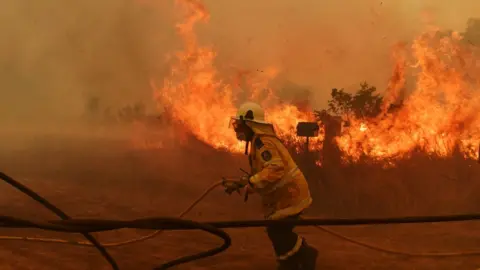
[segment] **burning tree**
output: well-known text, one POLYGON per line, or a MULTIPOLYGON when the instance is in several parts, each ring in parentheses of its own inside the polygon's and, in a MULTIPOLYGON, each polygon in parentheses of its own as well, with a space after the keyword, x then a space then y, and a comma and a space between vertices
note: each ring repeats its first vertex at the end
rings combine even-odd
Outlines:
POLYGON ((339 90, 335 88, 331 90, 331 98, 328 102, 328 112, 338 116, 343 115, 351 115, 357 118, 363 118, 374 117, 380 114, 383 99, 382 96, 376 93, 377 89, 366 82, 360 83, 360 89, 353 94, 345 92, 342 88, 339 90))
POLYGON ((465 32, 462 34, 464 38, 464 40, 470 44, 477 46, 480 46, 480 18, 470 18, 467 22, 467 26, 465 32))
MULTIPOLYGON (((329 103, 328 111, 317 112, 317 116, 326 124, 328 117, 334 125, 341 117, 349 120, 349 127, 341 129, 334 142, 344 157, 356 161, 365 156, 377 161, 389 161, 406 157, 418 148, 426 153, 441 156, 450 156, 458 143, 466 157, 476 157, 478 146, 480 136, 478 111, 480 100, 478 89, 480 82, 476 77, 478 56, 469 51, 459 33, 453 32, 439 39, 438 32, 427 31, 408 44, 404 44, 395 48, 392 56, 395 63, 391 80, 383 96, 377 93, 377 89, 367 83, 362 83, 359 90, 352 94, 336 89, 332 90, 332 98, 329 103), (407 77, 411 84, 405 85, 407 77)), ((237 87, 239 83, 232 83, 217 68, 214 61, 217 54, 215 47, 201 45, 194 29, 197 23, 208 22, 209 14, 202 2, 178 1, 178 8, 183 16, 176 29, 183 46, 171 59, 171 71, 160 86, 155 86, 157 103, 163 107, 168 106, 173 119, 181 124, 198 139, 215 148, 241 153, 243 148, 227 124, 236 111, 237 104, 247 98, 262 103, 266 110, 268 119, 275 123, 279 137, 293 146, 302 146, 304 141, 295 136, 295 128, 298 122, 308 122, 315 121, 313 113, 302 110, 305 104, 296 104, 281 99, 277 89, 270 88, 268 83, 279 74, 274 67, 263 72, 242 72, 242 87, 237 87)), ((474 37, 478 24, 471 20, 464 37, 474 37)), ((320 139, 311 145, 316 150, 321 150, 323 144, 320 139)))

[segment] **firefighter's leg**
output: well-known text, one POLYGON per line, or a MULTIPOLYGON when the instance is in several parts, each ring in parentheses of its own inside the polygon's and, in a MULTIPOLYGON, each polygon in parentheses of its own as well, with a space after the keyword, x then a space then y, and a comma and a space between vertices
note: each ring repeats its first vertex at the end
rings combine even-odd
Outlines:
POLYGON ((309 246, 305 240, 306 239, 303 239, 302 244, 298 252, 295 256, 297 257, 296 259, 300 262, 301 268, 299 269, 304 270, 315 270, 316 268, 316 261, 318 254, 318 250, 313 247, 309 246))
MULTIPOLYGON (((293 232, 293 226, 287 225, 275 225, 267 227, 267 233, 269 238, 272 243, 279 265, 279 270, 300 270, 301 265, 300 264, 299 257, 294 255, 298 253, 302 246, 302 239, 297 234, 293 232)), ((292 218, 297 218, 295 217, 289 217, 292 218)))
MULTIPOLYGON (((304 270, 315 270, 318 253, 316 249, 308 245, 306 241, 294 232, 293 233, 294 226, 280 226, 275 226, 267 227, 267 233, 273 245, 279 264, 279 270, 295 270, 299 269, 304 270)), ((299 219, 299 216, 292 216, 287 219, 299 219)))

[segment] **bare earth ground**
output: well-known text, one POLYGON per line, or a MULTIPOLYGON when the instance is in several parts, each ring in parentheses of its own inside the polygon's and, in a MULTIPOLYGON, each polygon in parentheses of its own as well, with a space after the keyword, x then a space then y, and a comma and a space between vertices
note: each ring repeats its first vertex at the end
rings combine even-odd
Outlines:
MULTIPOLYGON (((119 218, 123 219, 150 216, 175 216, 185 208, 212 183, 224 176, 239 175, 238 166, 247 167, 243 159, 223 153, 216 153, 201 146, 194 148, 181 149, 177 147, 148 151, 133 151, 95 141, 68 141, 44 139, 41 147, 1 151, 0 156, 1 169, 46 197, 73 217, 119 218)), ((480 249, 480 225, 475 221, 445 224, 399 225, 332 228, 350 237, 383 247, 411 252, 442 252, 480 249)), ((480 265, 480 256, 440 258, 405 257, 386 254, 360 247, 326 234, 314 228, 299 228, 300 232, 320 250, 317 269, 477 269, 480 265)), ((0 269, 109 269, 107 264, 94 248, 55 244, 49 244, 18 241, 2 241, 0 245, 0 269)), ((123 269, 149 269, 165 261, 216 245, 220 241, 195 230, 194 232, 166 232, 154 239, 124 247, 110 248, 111 253, 123 269)), ((275 269, 275 261, 270 245, 262 229, 233 229, 228 231, 233 239, 233 246, 225 253, 182 266, 177 269, 275 269)), ((253 218, 260 218, 256 198, 244 205, 241 197, 235 196, 229 197, 219 189, 198 206, 188 217, 198 220, 223 220, 253 218)), ((1 214, 29 218, 53 218, 52 214, 4 183, 0 198, 1 214)), ((52 236, 70 239, 84 240, 77 235, 65 235, 33 230, 14 230, 0 229, 0 235, 52 236)), ((102 242, 112 242, 140 236, 149 233, 144 231, 120 231, 97 235, 102 242)), ((318 210, 315 215, 327 215, 318 210)))

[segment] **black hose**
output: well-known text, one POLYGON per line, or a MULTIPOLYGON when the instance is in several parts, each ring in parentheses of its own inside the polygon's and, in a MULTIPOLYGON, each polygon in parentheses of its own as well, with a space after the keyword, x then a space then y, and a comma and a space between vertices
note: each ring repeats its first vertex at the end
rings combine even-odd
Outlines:
MULTIPOLYGON (((217 236, 223 240, 223 244, 221 246, 202 252, 182 257, 165 263, 158 267, 154 268, 154 270, 164 270, 178 265, 205 258, 213 256, 222 252, 229 248, 231 245, 231 239, 229 235, 224 231, 207 224, 204 224, 196 222, 178 219, 176 221, 177 224, 183 224, 193 229, 199 229, 217 236)), ((154 221, 150 221, 154 224, 151 225, 155 225, 154 221)))
POLYGON ((7 216, 0 216, 0 226, 14 228, 32 228, 63 232, 68 232, 103 231, 126 228, 146 229, 160 227, 178 227, 187 228, 193 230, 201 230, 214 235, 222 239, 223 243, 221 246, 195 254, 182 257, 165 263, 153 270, 164 270, 175 266, 204 258, 213 256, 228 249, 231 245, 231 238, 227 233, 210 225, 188 220, 184 220, 176 218, 160 218, 125 221, 103 220, 99 222, 92 220, 83 220, 73 223, 68 222, 69 220, 64 224, 58 221, 44 222, 38 222, 7 216))
POLYGON ((226 250, 231 244, 231 239, 227 233, 221 230, 225 228, 234 228, 263 227, 273 225, 320 226, 348 226, 357 225, 390 224, 425 223, 446 222, 453 222, 473 220, 480 220, 480 214, 446 215, 448 216, 420 216, 380 218, 340 219, 321 219, 315 218, 296 220, 259 220, 225 221, 203 222, 203 223, 175 218, 155 217, 127 221, 109 220, 87 219, 70 219, 67 215, 47 201, 39 195, 6 175, 0 172, 0 178, 37 201, 62 218, 64 220, 47 221, 35 222, 37 221, 27 220, 6 216, 0 216, 0 227, 21 228, 34 228, 54 231, 76 233, 81 233, 95 245, 100 250, 106 252, 101 254, 113 261, 112 266, 115 270, 119 268, 101 245, 92 237, 88 233, 114 230, 118 229, 127 228, 149 229, 156 230, 202 230, 221 238, 224 242, 221 246, 209 250, 170 261, 154 269, 159 270, 167 269, 177 265, 189 262, 214 255, 226 250))
MULTIPOLYGON (((63 220, 69 220, 70 218, 67 214, 55 206, 43 197, 38 194, 22 184, 15 180, 11 177, 0 171, 0 179, 1 179, 10 185, 39 203, 63 220)), ((112 256, 108 252, 93 236, 87 233, 81 233, 85 238, 92 243, 92 244, 101 254, 108 262, 114 270, 120 270, 116 262, 112 256)))
POLYGON ((123 228, 127 228, 148 229, 158 227, 181 227, 193 230, 202 230, 220 238, 224 241, 221 246, 195 254, 182 257, 165 263, 153 270, 164 270, 175 266, 215 255, 228 249, 231 244, 231 238, 227 233, 210 225, 188 220, 184 220, 177 218, 149 218, 130 221, 104 220, 91 220, 87 219, 81 220, 73 220, 63 212, 38 194, 2 172, 0 172, 0 178, 17 189, 41 204, 61 218, 61 221, 57 221, 39 222, 7 216, 0 216, 0 227, 21 228, 33 228, 53 231, 75 233, 81 233, 98 249, 111 265, 114 270, 120 269, 114 260, 106 250, 93 236, 88 234, 92 232, 112 230, 123 228))
MULTIPOLYGON (((233 228, 264 227, 272 225, 318 226, 344 226, 367 225, 390 224, 430 223, 447 222, 456 222, 463 221, 480 220, 480 214, 464 214, 460 215, 432 216, 413 216, 382 218, 372 218, 340 219, 312 218, 296 220, 249 220, 227 221, 207 221, 201 223, 220 229, 233 228)), ((196 228, 191 226, 187 223, 180 223, 176 221, 180 220, 175 218, 155 217, 127 221, 105 220, 91 219, 74 219, 62 221, 49 221, 49 224, 61 225, 61 228, 66 228, 72 232, 97 232, 113 230, 121 228, 134 228, 158 230, 195 230, 196 228)), ((0 222, 2 220, 0 215, 0 222)))
MULTIPOLYGON (((392 224, 430 223, 470 221, 475 220, 480 220, 480 214, 462 214, 458 215, 430 216, 411 216, 382 218, 364 218, 342 219, 309 218, 308 219, 292 220, 255 220, 227 221, 203 222, 215 227, 224 229, 227 228, 263 227, 274 225, 284 225, 307 226, 344 226, 367 225, 392 224)), ((181 229, 183 228, 169 228, 170 230, 181 229)))

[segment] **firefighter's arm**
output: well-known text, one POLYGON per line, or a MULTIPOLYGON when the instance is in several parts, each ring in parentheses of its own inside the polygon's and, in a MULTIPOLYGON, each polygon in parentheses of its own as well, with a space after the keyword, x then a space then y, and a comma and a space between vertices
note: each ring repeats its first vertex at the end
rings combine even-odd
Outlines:
POLYGON ((285 169, 283 161, 280 156, 279 152, 274 142, 275 138, 257 138, 255 142, 256 146, 256 150, 255 157, 260 163, 262 169, 257 173, 250 178, 250 183, 254 189, 258 190, 262 190, 266 191, 282 179, 285 173, 285 169))

